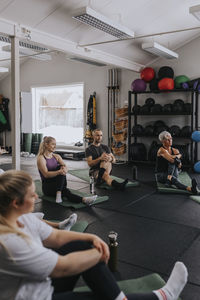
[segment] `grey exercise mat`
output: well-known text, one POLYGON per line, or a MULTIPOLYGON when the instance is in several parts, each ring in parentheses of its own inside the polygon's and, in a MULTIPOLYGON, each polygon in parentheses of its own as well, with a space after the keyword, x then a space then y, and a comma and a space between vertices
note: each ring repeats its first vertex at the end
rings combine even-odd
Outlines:
MULTIPOLYGON (((120 288, 125 294, 138 293, 146 293, 159 289, 165 285, 165 281, 157 274, 156 273, 135 279, 131 279, 127 280, 119 281, 118 284, 120 288)), ((74 289, 74 291, 79 292, 89 291, 89 288, 86 286, 82 287, 79 287, 74 289)), ((180 298, 176 299, 179 300, 180 300, 180 298)))
MULTIPOLYGON (((157 186, 157 190, 162 193, 172 193, 191 194, 190 192, 186 190, 182 190, 177 188, 174 186, 169 188, 165 186, 165 184, 158 182, 157 177, 157 175, 155 175, 156 179, 157 186)), ((191 186, 191 179, 187 172, 181 172, 178 178, 181 183, 187 186, 191 186)))
POLYGON ((200 203, 200 195, 190 195, 190 199, 191 199, 196 202, 200 203))
MULTIPOLYGON (((74 170, 70 170, 67 172, 74 176, 86 181, 89 183, 90 179, 89 174, 89 169, 78 169, 74 170)), ((139 185, 139 182, 137 181, 129 181, 127 185, 126 184, 126 188, 129 187, 134 187, 139 185)), ((119 182, 123 182, 125 180, 123 179, 115 176, 111 176, 111 178, 119 182)), ((109 186, 105 183, 104 182, 101 186, 100 184, 100 188, 107 189, 111 189, 113 188, 109 186)))
MULTIPOLYGON (((41 199, 46 200, 51 202, 56 203, 55 201, 55 197, 45 196, 42 191, 42 184, 40 180, 35 180, 36 192, 41 199)), ((68 200, 64 196, 63 201, 63 202, 57 204, 67 207, 72 207, 77 209, 82 208, 87 206, 83 203, 78 203, 72 202, 68 200)), ((97 204, 108 200, 110 198, 107 196, 98 196, 96 200, 92 205, 96 205, 97 204)), ((83 197, 86 196, 91 196, 91 194, 85 193, 78 191, 70 189, 71 192, 75 194, 83 197)))

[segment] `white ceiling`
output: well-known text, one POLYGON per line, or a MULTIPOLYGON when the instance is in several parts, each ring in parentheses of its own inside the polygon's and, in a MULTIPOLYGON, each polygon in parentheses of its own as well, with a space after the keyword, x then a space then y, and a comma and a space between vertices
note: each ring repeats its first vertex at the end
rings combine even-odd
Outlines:
MULTIPOLYGON (((145 38, 139 38, 129 41, 123 41, 86 47, 85 51, 80 45, 106 41, 115 39, 113 37, 96 29, 90 27, 72 19, 73 11, 80 7, 89 5, 94 10, 114 21, 120 23, 134 31, 137 38, 138 36, 183 29, 200 26, 200 22, 189 14, 189 7, 200 4, 198 0, 112 0, 42 0, 0 0, 0 18, 20 25, 30 29, 32 41, 43 43, 49 48, 68 52, 70 56, 73 54, 100 61, 119 66, 134 70, 142 66, 150 64, 156 57, 141 49, 142 42, 155 41, 172 50, 176 50, 193 39, 200 35, 200 29, 178 33, 168 34, 145 38)), ((8 53, 4 54, 0 50, 0 60, 8 57, 8 53)), ((0 66, 6 66, 9 62, 1 61, 0 66)), ((4 30, 0 28, 0 32, 4 34, 4 30)))

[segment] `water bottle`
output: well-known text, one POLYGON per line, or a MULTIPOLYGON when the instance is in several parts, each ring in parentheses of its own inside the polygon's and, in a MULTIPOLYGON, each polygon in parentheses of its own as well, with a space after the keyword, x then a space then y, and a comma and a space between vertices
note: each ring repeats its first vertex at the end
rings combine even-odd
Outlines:
POLYGON ((94 185, 94 178, 92 175, 90 178, 90 192, 91 194, 95 194, 94 185))
POLYGON ((118 234, 116 232, 112 231, 110 231, 108 235, 109 243, 110 254, 110 258, 108 262, 108 265, 110 269, 112 272, 116 272, 117 270, 117 266, 118 250, 118 244, 117 240, 118 234))
POLYGON ((132 174, 133 180, 137 180, 138 175, 137 174, 137 166, 133 166, 132 170, 132 174))

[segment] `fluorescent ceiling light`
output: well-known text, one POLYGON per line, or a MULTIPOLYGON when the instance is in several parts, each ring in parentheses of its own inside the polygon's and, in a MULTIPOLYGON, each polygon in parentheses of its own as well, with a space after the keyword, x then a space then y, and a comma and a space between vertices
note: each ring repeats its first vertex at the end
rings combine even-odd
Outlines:
POLYGON ((0 67, 0 73, 4 73, 9 72, 9 68, 5 67, 0 67))
POLYGON ((189 8, 189 13, 190 13, 196 18, 199 20, 200 20, 200 5, 195 5, 197 6, 193 6, 189 8))
POLYGON ((155 55, 169 59, 178 58, 179 54, 155 42, 151 42, 147 43, 143 43, 141 48, 155 55))
POLYGON ((106 64, 90 60, 82 58, 76 57, 71 57, 68 59, 75 61, 81 62, 84 63, 89 64, 100 67, 105 66, 106 66, 106 64))
MULTIPOLYGON (((51 60, 51 55, 44 53, 39 53, 29 48, 19 47, 19 54, 25 56, 32 56, 30 57, 38 60, 39 60, 48 61, 46 60, 51 60)), ((7 52, 11 52, 11 45, 6 45, 8 46, 4 46, 3 45, 2 50, 7 52)))
POLYGON ((106 17, 100 14, 89 7, 85 7, 81 9, 72 17, 75 19, 81 22, 96 28, 107 33, 120 39, 132 37, 134 37, 134 32, 131 30, 119 24, 117 24, 112 21, 106 17))

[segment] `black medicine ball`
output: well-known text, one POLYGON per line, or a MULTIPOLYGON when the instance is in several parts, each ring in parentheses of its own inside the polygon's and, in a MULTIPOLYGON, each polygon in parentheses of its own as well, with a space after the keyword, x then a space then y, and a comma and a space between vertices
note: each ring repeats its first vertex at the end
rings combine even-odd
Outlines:
POLYGON ((150 81, 149 85, 149 89, 152 91, 158 91, 159 90, 158 87, 158 82, 159 80, 155 78, 151 81, 150 81))
POLYGON ((153 125, 147 125, 144 129, 144 135, 149 136, 153 136, 154 134, 154 129, 153 125))
POLYGON ((171 133, 172 137, 176 136, 176 137, 180 135, 181 130, 179 126, 174 125, 169 128, 169 132, 171 133))
POLYGON ((150 107, 147 105, 145 104, 141 107, 140 112, 141 113, 148 113, 150 111, 150 107))
POLYGON ((164 66, 160 68, 158 72, 158 76, 159 80, 163 79, 164 78, 172 78, 172 80, 174 76, 174 72, 172 68, 168 66, 164 66))
POLYGON ((163 107, 163 112, 172 112, 172 104, 165 104, 163 107))
POLYGON ((157 120, 156 122, 155 120, 154 127, 162 126, 166 126, 165 122, 161 120, 157 120))
POLYGON ((140 105, 136 105, 135 107, 135 104, 132 108, 132 112, 135 113, 135 112, 137 113, 141 112, 140 111, 141 106, 140 105))
POLYGON ((151 113, 152 112, 153 113, 157 113, 162 112, 162 106, 160 104, 156 104, 154 105, 150 108, 151 113))
POLYGON ((152 106, 155 104, 155 100, 152 98, 148 98, 145 100, 145 104, 151 107, 152 106))
POLYGON ((142 125, 138 124, 137 125, 132 127, 132 131, 133 135, 143 135, 144 129, 142 125))

